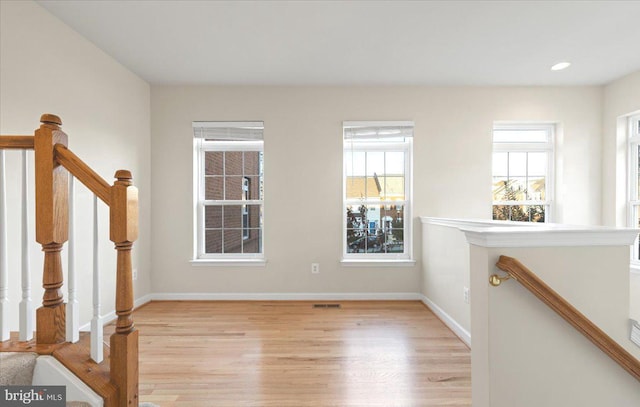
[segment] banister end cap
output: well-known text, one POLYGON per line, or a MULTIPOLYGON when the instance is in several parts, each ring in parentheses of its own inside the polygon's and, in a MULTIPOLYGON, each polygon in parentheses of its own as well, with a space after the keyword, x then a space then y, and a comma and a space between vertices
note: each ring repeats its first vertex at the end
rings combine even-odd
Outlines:
POLYGON ((132 175, 130 171, 128 170, 117 170, 115 174, 115 178, 120 181, 131 181, 132 179, 132 175))
POLYGON ((54 124, 59 126, 63 124, 59 116, 51 114, 43 114, 40 119, 40 122, 44 124, 54 124))

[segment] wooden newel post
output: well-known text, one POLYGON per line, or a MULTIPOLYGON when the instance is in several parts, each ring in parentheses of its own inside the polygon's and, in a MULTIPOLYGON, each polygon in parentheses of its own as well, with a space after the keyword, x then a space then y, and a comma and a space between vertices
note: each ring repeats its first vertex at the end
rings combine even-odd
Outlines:
POLYGON ((120 170, 115 173, 117 180, 111 188, 110 223, 110 239, 114 242, 117 254, 116 297, 116 312, 117 316, 116 331, 111 337, 110 371, 112 380, 118 389, 118 407, 138 406, 138 332, 134 327, 132 316, 134 304, 131 253, 133 242, 138 238, 138 189, 132 185, 132 177, 130 171, 120 170))
POLYGON ((60 130, 61 120, 57 115, 45 114, 41 117, 41 127, 35 131, 34 144, 35 150, 36 241, 41 244, 44 252, 43 283, 44 292, 42 306, 36 312, 37 325, 36 330, 36 338, 38 343, 48 344, 59 343, 65 341, 65 306, 61 289, 63 282, 63 273, 60 253, 63 245, 68 239, 68 171, 57 163, 54 150, 55 143, 67 146, 67 135, 60 130))

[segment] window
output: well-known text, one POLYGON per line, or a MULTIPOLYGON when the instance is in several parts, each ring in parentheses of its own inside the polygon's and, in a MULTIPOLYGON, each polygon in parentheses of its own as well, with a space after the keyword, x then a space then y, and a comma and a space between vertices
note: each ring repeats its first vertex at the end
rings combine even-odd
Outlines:
POLYGON ((344 142, 343 211, 343 251, 345 260, 407 260, 411 258, 411 173, 413 122, 344 122, 343 127, 344 142))
MULTIPOLYGON (((636 228, 640 227, 640 115, 630 116, 628 120, 629 166, 629 227, 636 228)), ((636 266, 640 266, 640 246, 637 238, 633 246, 632 261, 636 266)))
POLYGON ((493 163, 492 167, 493 181, 493 204, 492 211, 494 220, 526 221, 531 222, 548 222, 551 218, 553 183, 553 146, 554 126, 550 124, 516 125, 495 125, 493 131, 493 163))
POLYGON ((256 260, 263 259, 264 185, 263 122, 194 122, 194 162, 196 207, 195 212, 195 243, 194 255, 196 259, 229 260, 256 260))

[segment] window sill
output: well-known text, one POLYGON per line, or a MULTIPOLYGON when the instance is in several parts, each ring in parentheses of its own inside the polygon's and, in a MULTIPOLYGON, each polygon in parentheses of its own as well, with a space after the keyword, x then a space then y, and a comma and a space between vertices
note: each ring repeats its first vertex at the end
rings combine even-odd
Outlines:
POLYGON ((630 272, 634 274, 640 274, 640 264, 636 263, 631 263, 630 266, 630 272))
POLYGON ((197 267, 262 267, 266 266, 267 260, 265 259, 191 259, 190 262, 192 266, 197 267))
POLYGON ((340 264, 344 267, 410 267, 415 266, 416 262, 415 260, 407 259, 394 259, 390 260, 386 259, 342 259, 340 264))

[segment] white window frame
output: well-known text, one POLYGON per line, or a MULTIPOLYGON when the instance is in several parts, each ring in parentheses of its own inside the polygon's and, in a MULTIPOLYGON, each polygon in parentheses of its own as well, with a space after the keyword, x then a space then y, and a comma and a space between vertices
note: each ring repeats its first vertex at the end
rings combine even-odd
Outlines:
POLYGON ((348 121, 343 123, 343 136, 342 215, 342 264, 349 266, 361 266, 365 265, 376 266, 410 266, 414 264, 413 253, 412 225, 413 221, 412 210, 412 181, 413 137, 406 137, 405 141, 391 142, 387 141, 381 142, 361 142, 353 143, 345 139, 344 135, 345 129, 356 127, 410 127, 414 128, 414 122, 410 121, 348 121), (355 206, 362 204, 362 200, 352 199, 347 199, 347 180, 346 155, 355 152, 404 152, 404 200, 400 201, 385 200, 371 201, 367 202, 368 205, 403 205, 403 241, 404 249, 403 253, 348 253, 346 208, 351 205, 355 206))
MULTIPOLYGON (((514 206, 519 206, 523 205, 530 206, 545 206, 545 219, 544 223, 552 223, 554 218, 555 164, 555 137, 556 123, 544 123, 494 123, 492 134, 497 130, 527 131, 528 130, 543 130, 547 132, 547 142, 492 142, 492 161, 493 159, 493 153, 499 152, 520 153, 518 152, 526 153, 543 152, 547 153, 547 163, 545 184, 545 195, 546 199, 542 201, 524 200, 526 201, 492 201, 492 212, 495 205, 514 206)), ((492 180, 494 176, 492 169, 492 180)))
MULTIPOLYGON (((249 214, 248 205, 244 204, 242 207, 242 236, 243 240, 249 239, 250 235, 248 226, 249 220, 249 214)), ((249 196, 250 180, 247 176, 243 176, 242 183, 242 201, 250 201, 249 196)))
MULTIPOLYGON (((638 199, 638 148, 640 145, 640 131, 638 128, 640 125, 640 113, 629 115, 627 125, 628 157, 628 200, 628 227, 633 228, 638 228, 636 210, 640 211, 640 199, 638 199)), ((640 271, 640 254, 638 244, 638 237, 631 246, 630 260, 631 266, 635 271, 640 271)))
MULTIPOLYGON (((213 151, 219 152, 232 151, 250 152, 252 151, 264 153, 264 143, 260 135, 260 139, 249 139, 241 141, 231 140, 207 140, 201 137, 194 137, 194 240, 192 265, 264 265, 266 262, 264 250, 264 191, 261 191, 263 199, 247 199, 243 191, 242 200, 205 200, 205 153, 213 151), (241 213, 242 235, 242 240, 245 241, 244 220, 244 209, 248 205, 260 205, 261 221, 260 253, 205 253, 205 207, 209 205, 237 205, 243 208, 241 213)), ((227 126, 231 128, 247 126, 260 127, 259 133, 262 134, 263 122, 193 122, 194 132, 201 126, 223 127, 227 126)), ((264 189, 264 172, 262 178, 264 189)))

